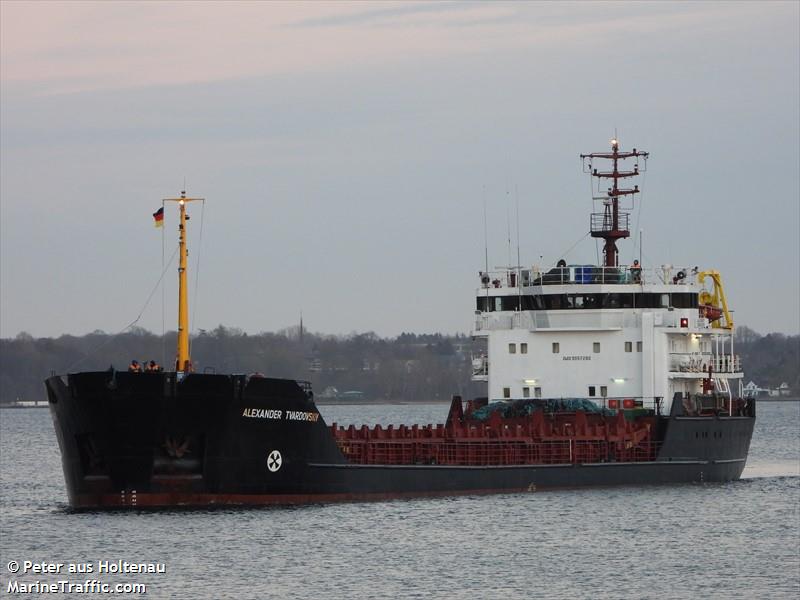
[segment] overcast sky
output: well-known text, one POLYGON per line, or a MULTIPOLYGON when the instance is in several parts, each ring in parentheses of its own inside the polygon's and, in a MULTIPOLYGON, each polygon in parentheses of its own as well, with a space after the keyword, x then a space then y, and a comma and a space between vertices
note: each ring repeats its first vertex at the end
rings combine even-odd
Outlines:
MULTIPOLYGON (((193 330, 225 324, 256 334, 304 322, 310 330, 328 333, 468 332, 473 324, 474 292, 484 261, 484 200, 488 211, 489 266, 508 264, 508 222, 515 242, 517 202, 522 263, 597 263, 597 244, 585 236, 592 207, 590 182, 577 155, 606 149, 615 129, 625 150, 635 147, 652 153, 631 224, 643 231, 645 267, 668 263, 721 270, 736 322, 766 333, 800 331, 799 2, 494 3, 18 2, 1 2, 0 336, 82 334, 96 329, 116 333, 138 316, 162 272, 162 236, 150 217, 164 198, 178 194, 186 178, 189 195, 206 197, 205 211, 191 207, 191 276, 199 256, 198 296, 192 298, 193 330)), ((162 332, 162 298, 157 290, 137 325, 162 332)), ((176 267, 166 273, 166 328, 176 328, 176 267)), ((177 241, 175 206, 166 207, 166 258, 177 241)), ((621 241, 620 262, 631 263, 635 245, 621 241)))

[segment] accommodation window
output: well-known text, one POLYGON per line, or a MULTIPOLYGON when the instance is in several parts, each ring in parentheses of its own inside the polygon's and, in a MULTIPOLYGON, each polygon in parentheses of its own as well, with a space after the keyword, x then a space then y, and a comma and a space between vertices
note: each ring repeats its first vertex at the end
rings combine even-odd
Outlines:
POLYGON ((520 346, 520 353, 525 354, 527 354, 528 350, 528 344, 526 343, 521 343, 520 346))
POLYGON ((541 398, 542 396, 542 388, 540 387, 535 387, 534 390, 534 394, 535 398, 541 398))
POLYGON ((515 354, 516 352, 516 344, 514 343, 509 343, 509 353, 511 354, 515 354))
POLYGON ((594 386, 589 386, 588 391, 589 398, 590 397, 594 397, 596 394, 596 387, 594 386))
POLYGON ((593 352, 596 353, 600 353, 600 342, 594 342, 593 345, 593 352))
POLYGON ((510 392, 510 388, 508 387, 504 387, 503 390, 503 397, 508 399, 509 398, 511 397, 510 392))
POLYGON ((530 388, 528 387, 523 387, 522 390, 523 398, 530 398, 530 388))
POLYGON ((636 346, 637 352, 642 352, 642 341, 637 341, 636 346))
MULTIPOLYGON (((652 293, 632 294, 603 293, 599 294, 568 295, 562 294, 511 296, 484 296, 476 298, 476 307, 480 312, 494 311, 538 310, 551 309, 584 309, 607 308, 669 308, 669 307, 690 309, 698 306, 698 293, 683 293, 661 294, 652 293)), ((547 275, 544 283, 558 283, 558 281, 547 281, 547 275)))
POLYGON ((555 353, 559 353, 560 351, 560 346, 558 342, 553 342, 552 345, 552 352, 555 353))
POLYGON ((632 352, 632 342, 628 341, 626 341, 624 345, 625 348, 625 352, 632 352))
POLYGON ((602 397, 607 397, 607 386, 600 386, 600 392, 602 397))

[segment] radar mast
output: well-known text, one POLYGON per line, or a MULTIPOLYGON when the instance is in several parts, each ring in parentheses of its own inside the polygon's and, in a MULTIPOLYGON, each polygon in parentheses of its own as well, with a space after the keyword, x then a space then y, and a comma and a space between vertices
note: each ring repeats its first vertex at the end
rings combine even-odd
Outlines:
POLYGON ((618 267, 618 250, 616 244, 618 239, 630 237, 629 222, 630 212, 620 212, 619 200, 622 197, 636 194, 640 192, 638 185, 624 189, 619 187, 619 180, 637 176, 640 172, 638 158, 642 157, 646 163, 649 153, 635 149, 626 153, 620 150, 619 141, 616 136, 611 141, 611 152, 592 153, 580 155, 584 165, 584 171, 599 180, 606 179, 612 180, 612 185, 607 190, 607 195, 596 198, 603 201, 603 211, 591 213, 590 226, 591 237, 603 238, 605 242, 603 251, 605 267, 618 267), (599 171, 593 164, 594 159, 611 160, 611 171, 599 171), (630 158, 636 159, 633 170, 625 171, 619 171, 619 162, 630 158))

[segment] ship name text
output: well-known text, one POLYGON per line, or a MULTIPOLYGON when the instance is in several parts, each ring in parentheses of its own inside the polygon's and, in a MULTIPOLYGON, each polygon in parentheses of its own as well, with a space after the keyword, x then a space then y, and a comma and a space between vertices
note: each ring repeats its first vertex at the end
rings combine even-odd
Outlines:
POLYGON ((568 361, 566 360, 577 361, 587 361, 591 360, 591 356, 585 355, 573 355, 569 356, 563 356, 563 360, 568 361))
POLYGON ((296 421, 317 422, 319 418, 319 413, 311 411, 299 411, 253 408, 243 408, 242 417, 277 420, 289 420, 296 421))
POLYGON ((242 415, 244 417, 279 420, 282 418, 283 410, 249 408, 245 408, 242 415))

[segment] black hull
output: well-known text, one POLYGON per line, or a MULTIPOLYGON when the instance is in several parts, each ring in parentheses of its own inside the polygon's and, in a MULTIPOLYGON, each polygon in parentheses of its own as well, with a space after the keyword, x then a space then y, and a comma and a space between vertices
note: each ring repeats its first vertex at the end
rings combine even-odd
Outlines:
POLYGON ((746 462, 755 417, 660 417, 658 426, 661 445, 657 460, 649 462, 495 466, 400 465, 360 465, 347 463, 314 403, 295 381, 235 376, 194 374, 177 383, 174 374, 84 373, 47 379, 46 385, 60 449, 70 505, 75 508, 201 506, 219 504, 259 505, 532 491, 570 487, 731 481, 740 477, 746 462))

